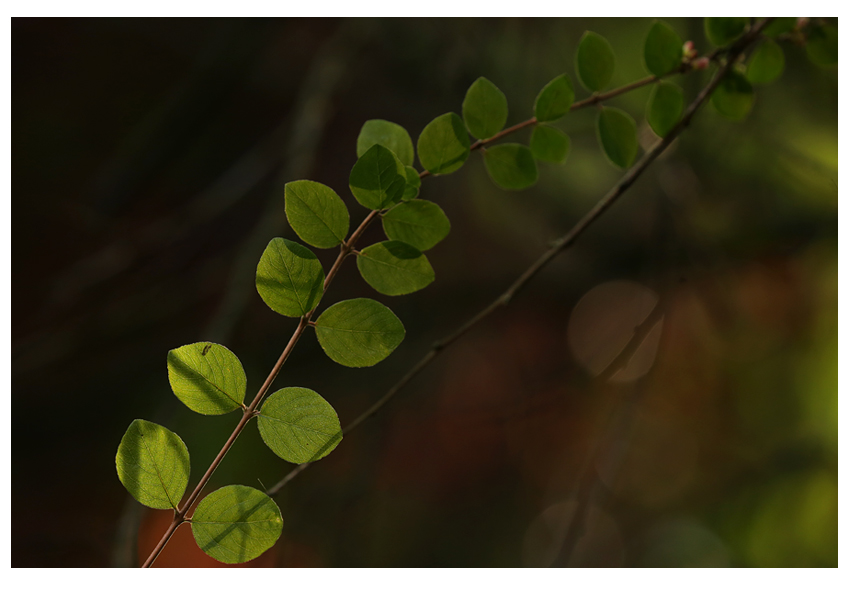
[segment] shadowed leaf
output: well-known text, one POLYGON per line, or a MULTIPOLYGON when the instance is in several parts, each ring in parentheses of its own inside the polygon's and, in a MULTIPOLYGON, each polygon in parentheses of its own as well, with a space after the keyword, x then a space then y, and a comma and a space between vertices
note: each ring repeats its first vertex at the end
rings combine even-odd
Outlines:
POLYGON ((414 160, 414 152, 412 140, 404 127, 386 120, 374 119, 365 122, 357 138, 357 153, 358 159, 375 144, 380 144, 394 153, 404 165, 412 165, 414 160))
POLYGON ((535 184, 538 178, 538 169, 531 151, 528 147, 518 144, 502 144, 487 148, 484 152, 485 165, 489 174, 495 183, 500 187, 507 190, 519 190, 527 188, 535 184))
POLYGON ((684 98, 682 89, 676 85, 668 82, 660 82, 652 89, 647 108, 647 120, 650 126, 659 137, 665 137, 680 119, 684 106, 684 98))
POLYGON ((399 241, 384 241, 363 249, 357 257, 357 266, 364 280, 378 292, 387 295, 403 295, 417 291, 429 285, 435 278, 434 271, 426 256, 417 249, 406 243, 399 241))
POLYGON ((349 179, 350 190, 359 203, 368 209, 379 210, 386 208, 401 200, 406 186, 406 172, 404 166, 394 153, 380 144, 375 144, 360 157, 352 169, 349 179))
POLYGON ((560 164, 565 163, 570 147, 570 141, 568 136, 558 129, 547 125, 539 125, 535 127, 530 140, 530 149, 535 158, 545 162, 560 164))
POLYGON ((320 262, 310 250, 297 243, 281 238, 274 238, 267 246, 259 262, 256 274, 256 284, 259 295, 268 306, 277 313, 290 317, 300 317, 316 307, 322 297, 325 274, 320 262))
POLYGON ((213 415, 228 413, 242 406, 246 389, 246 377, 241 362, 230 350, 223 346, 208 342, 199 342, 174 349, 168 352, 167 361, 169 381, 175 395, 190 409, 202 414, 213 415))
POLYGON ((644 45, 644 60, 648 71, 656 76, 661 77, 678 68, 681 64, 683 49, 683 43, 680 37, 668 24, 660 20, 654 22, 647 35, 644 45))
POLYGON ((434 174, 449 174, 460 168, 469 156, 470 141, 464 123, 457 114, 451 112, 438 117, 429 123, 423 130, 418 140, 417 147, 420 162, 425 169, 434 174))
POLYGON ((480 77, 469 88, 464 99, 462 107, 463 119, 470 133, 477 139, 486 139, 493 136, 503 128, 507 120, 508 114, 508 103, 506 97, 498 87, 486 78, 480 77))
POLYGON ((190 469, 189 451, 179 436, 162 426, 139 419, 133 421, 121 440, 116 456, 116 467, 120 481, 132 496, 143 505, 156 509, 176 509, 187 487, 190 469))
POLYGON ((571 80, 566 74, 562 74, 551 81, 543 88, 536 98, 534 108, 534 115, 538 122, 549 122, 559 119, 568 113, 574 101, 575 96, 571 80))
POLYGON ((596 32, 587 31, 580 41, 576 56, 576 70, 580 81, 585 88, 591 92, 602 91, 608 86, 614 73, 615 61, 613 50, 607 40, 596 32))
POLYGON ((634 119, 624 111, 614 108, 603 108, 599 115, 597 125, 597 132, 601 146, 606 155, 612 163, 621 168, 627 168, 633 163, 638 151, 638 146, 636 126, 634 119))
POLYGON ((219 561, 230 564, 244 563, 256 558, 273 546, 282 533, 283 521, 279 508, 272 499, 257 489, 239 485, 231 485, 212 492, 199 503, 191 518, 192 533, 198 546, 208 555, 219 561))
POLYGON ((434 246, 446 237, 450 230, 450 222, 440 207, 432 202, 414 199, 391 209, 382 219, 384 231, 389 239, 406 243, 421 251, 426 251, 434 246))

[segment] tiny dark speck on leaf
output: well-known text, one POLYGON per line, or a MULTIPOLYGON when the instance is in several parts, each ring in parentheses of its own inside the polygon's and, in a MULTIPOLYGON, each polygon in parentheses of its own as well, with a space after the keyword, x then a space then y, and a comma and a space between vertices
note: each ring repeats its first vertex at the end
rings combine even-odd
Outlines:
POLYGON ((212 345, 211 344, 207 344, 203 349, 202 352, 202 356, 205 356, 210 349, 212 345))

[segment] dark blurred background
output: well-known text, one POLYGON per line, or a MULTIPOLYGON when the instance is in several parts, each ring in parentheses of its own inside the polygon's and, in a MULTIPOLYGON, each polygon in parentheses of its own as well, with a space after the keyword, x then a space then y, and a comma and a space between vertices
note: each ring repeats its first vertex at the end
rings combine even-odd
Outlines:
MULTIPOLYGON (((514 301, 441 355, 382 412, 346 437, 335 452, 300 475, 277 497, 286 524, 279 544, 247 566, 564 566, 559 552, 572 514, 582 512, 586 523, 567 564, 587 566, 837 566, 837 201, 838 195, 837 68, 816 68, 801 49, 785 42, 786 70, 779 82, 758 89, 754 109, 743 123, 729 123, 706 105, 685 134, 576 245, 544 270, 514 301), (594 379, 660 297, 664 318, 614 382, 594 379)), ((179 434, 190 448, 194 485, 235 425, 239 414, 205 418, 184 408, 168 388, 166 351, 201 339, 223 343, 241 357, 253 396, 297 323, 270 312, 253 288, 255 265, 272 236, 295 238, 285 221, 282 188, 286 180, 313 179, 333 187, 350 205, 353 226, 365 216, 346 187, 359 130, 365 119, 384 118, 405 126, 414 138, 434 116, 459 109, 467 87, 482 74, 502 88, 511 106, 509 125, 528 118, 541 86, 566 70, 583 98, 572 64, 576 43, 587 28, 608 37, 618 58, 613 87, 645 76, 640 50, 649 19, 12 19, 14 181, 12 282, 13 566, 132 566, 156 543, 171 516, 140 507, 130 499, 115 474, 114 455, 122 435, 135 417, 159 422, 179 434)), ((544 165, 536 187, 514 194, 496 188, 477 154, 456 174, 425 180, 419 197, 441 204, 453 224, 450 237, 429 253, 438 280, 424 291, 394 299, 373 293, 348 261, 321 305, 364 295, 389 304, 407 327, 407 338, 392 356, 372 369, 345 369, 326 358, 312 335, 305 336, 274 385, 311 387, 333 403, 344 425, 375 401, 437 340, 490 301, 604 194, 621 175, 598 150, 592 107, 560 120, 573 145, 565 166, 544 165)), ((209 491, 232 482, 269 488, 293 467, 273 456, 251 424, 213 478, 209 491)), ((196 548, 184 525, 156 563, 160 566, 219 565, 196 548)), ((646 87, 609 102, 635 116, 644 148, 655 140, 643 117, 649 91, 646 87)), ((707 52, 701 19, 668 19, 681 36, 707 52)), ((691 99, 709 77, 704 72, 676 78, 691 99)), ((379 227, 371 228, 363 244, 381 239, 379 227)), ((327 269, 336 252, 319 253, 327 269)))

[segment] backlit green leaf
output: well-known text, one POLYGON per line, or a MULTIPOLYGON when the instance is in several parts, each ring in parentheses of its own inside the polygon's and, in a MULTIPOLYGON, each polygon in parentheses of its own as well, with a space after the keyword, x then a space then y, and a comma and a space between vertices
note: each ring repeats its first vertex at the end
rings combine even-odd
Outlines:
POLYGON ((480 77, 469 88, 464 99, 462 107, 463 119, 469 132, 477 139, 486 139, 498 133, 505 125, 508 115, 508 103, 506 97, 498 87, 486 78, 480 77))
POLYGON ((826 26, 814 28, 808 35, 806 48, 807 54, 811 61, 816 64, 822 66, 835 65, 838 61, 838 35, 837 28, 827 24, 826 26))
POLYGON ((404 165, 412 165, 414 160, 414 152, 412 140, 404 127, 386 120, 374 119, 365 122, 357 138, 357 156, 360 157, 374 145, 379 144, 392 151, 404 165))
POLYGON ((330 248, 342 243, 347 236, 349 225, 349 214, 344 202, 330 187, 306 179, 285 184, 285 210, 288 221, 298 236, 307 243, 319 248, 330 248))
POLYGON ((223 414, 241 408, 245 396, 246 386, 246 377, 241 362, 230 350, 223 346, 208 342, 200 342, 183 346, 169 351, 167 358, 168 377, 174 394, 190 409, 199 413, 209 415, 223 414))
POLYGON ((580 41, 576 56, 576 68, 579 79, 584 87, 591 92, 601 91, 605 89, 610 82, 614 72, 615 64, 615 57, 611 46, 605 38, 595 32, 587 31, 580 41))
POLYGON ((419 158, 423 167, 432 174, 449 174, 460 168, 469 156, 470 141, 462 119, 455 113, 451 112, 438 117, 429 123, 423 130, 418 140, 417 147, 419 158))
POLYGON ((664 138, 680 119, 684 106, 684 98, 682 89, 673 83, 662 81, 653 87, 647 106, 647 120, 651 128, 659 136, 664 138))
POLYGON ((256 558, 273 546, 280 536, 283 525, 283 519, 276 503, 264 493, 256 489, 239 485, 230 485, 213 492, 200 501, 191 518, 192 531, 197 544, 206 554, 221 562, 232 564, 243 563, 256 558))
POLYGON ((403 295, 417 291, 434 281, 435 275, 432 267, 426 256, 417 249, 404 242, 391 240, 378 243, 363 249, 357 257, 357 266, 364 280, 377 291, 385 295, 403 295))
POLYGON ((778 36, 794 29, 797 19, 796 17, 778 17, 761 31, 765 36, 778 36))
POLYGON ((417 170, 410 166, 405 167, 406 177, 406 184, 402 198, 404 200, 409 200, 414 199, 418 195, 421 184, 421 179, 417 170))
POLYGON ((558 129, 547 125, 539 125, 535 127, 530 140, 530 149, 535 158, 545 162, 555 163, 560 164, 565 162, 570 149, 570 141, 567 135, 558 129))
POLYGON ((780 45, 772 39, 765 39, 753 53, 749 62, 746 76, 751 84, 767 84, 777 79, 783 73, 785 62, 784 54, 780 45))
POLYGON ((382 219, 384 231, 389 239, 406 243, 421 251, 426 251, 434 246, 448 235, 450 230, 450 222, 440 207, 432 202, 421 200, 412 200, 395 207, 385 214, 382 219))
POLYGON ((723 46, 729 44, 741 35, 747 26, 748 18, 744 17, 708 17, 704 19, 704 25, 706 36, 713 45, 718 46, 723 46))
POLYGON ((735 121, 742 120, 749 112, 754 102, 754 95, 752 86, 745 76, 733 69, 728 72, 713 93, 711 98, 713 106, 722 115, 735 121))
POLYGON ((519 190, 527 188, 535 184, 538 178, 538 169, 531 151, 528 147, 518 144, 511 143, 493 146, 484 150, 484 159, 487 170, 492 179, 499 187, 509 190, 519 190))
POLYGON ((636 126, 634 119, 623 111, 616 108, 603 108, 599 115, 597 125, 597 132, 601 146, 606 155, 612 163, 621 168, 627 168, 633 163, 638 151, 638 146, 636 126))
POLYGON ((401 321, 385 306, 371 299, 360 298, 340 302, 327 309, 316 322, 316 330, 318 341, 327 355, 336 362, 349 367, 366 367, 374 365, 388 356, 403 340, 405 331, 401 321))
POLYGON ((190 470, 189 451, 179 436, 160 425, 138 419, 133 421, 121 440, 116 456, 116 467, 120 481, 132 496, 143 505, 157 509, 176 509, 186 489, 190 470))
POLYGON ((320 262, 312 251, 297 243, 281 238, 274 238, 267 246, 259 262, 256 274, 256 286, 259 294, 265 303, 274 311, 287 317, 300 317, 316 307, 322 297, 325 274, 320 262))
POLYGON ((649 72, 659 77, 666 75, 680 67, 683 53, 683 43, 680 37, 668 24, 660 20, 654 22, 647 35, 644 45, 644 61, 649 72))
POLYGON ((559 119, 568 113, 574 101, 575 96, 571 80, 566 74, 562 74, 551 81, 543 88, 536 98, 534 108, 534 115, 538 122, 549 122, 559 119))
POLYGON ((384 209, 401 200, 406 186, 406 175, 405 167, 394 153, 380 144, 375 144, 360 157, 354 166, 350 174, 349 181, 351 192, 361 205, 369 209, 376 210, 384 209))
POLYGON ((332 406, 316 392, 306 388, 290 387, 275 392, 266 399, 258 415, 258 426, 262 439, 277 456, 289 462, 297 464, 319 460, 328 454, 338 445, 342 438, 341 426, 337 415, 332 406))

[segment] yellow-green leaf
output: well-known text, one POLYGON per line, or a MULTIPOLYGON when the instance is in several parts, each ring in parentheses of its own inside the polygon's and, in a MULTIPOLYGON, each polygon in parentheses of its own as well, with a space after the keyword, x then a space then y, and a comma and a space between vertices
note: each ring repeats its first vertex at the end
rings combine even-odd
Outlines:
POLYGON ((374 244, 362 250, 357 257, 357 266, 364 280, 379 293, 392 296, 408 294, 422 289, 434 281, 435 276, 433 268, 425 255, 419 250, 404 242, 391 240, 374 244))
POLYGON ((319 460, 328 454, 338 445, 342 438, 341 426, 337 415, 332 406, 316 392, 306 388, 288 387, 275 392, 266 399, 258 415, 258 426, 262 439, 277 456, 289 462, 297 464, 319 460))
POLYGON ((439 206, 432 202, 414 199, 402 204, 398 205, 385 214, 382 219, 384 231, 389 239, 406 243, 421 251, 426 251, 434 246, 446 237, 450 230, 450 221, 439 206))
POLYGON ((265 303, 274 311, 287 317, 299 317, 314 309, 322 297, 325 274, 320 262, 312 251, 297 243, 279 237, 273 239, 266 248, 257 267, 256 278, 256 286, 259 294, 265 303))
POLYGON ((371 299, 359 298, 337 303, 326 310, 316 322, 316 332, 318 340, 326 354, 337 363, 350 367, 366 367, 374 365, 388 356, 403 340, 405 331, 401 321, 385 306, 371 299))
POLYGON ((342 243, 347 236, 349 225, 349 214, 344 202, 330 187, 306 179, 285 184, 285 210, 288 221, 298 236, 307 243, 317 248, 330 248, 342 243))
POLYGON ((120 481, 132 496, 143 505, 156 509, 176 509, 187 487, 190 469, 189 451, 179 436, 162 426, 143 420, 138 419, 133 421, 121 440, 116 456, 116 468, 120 481))
POLYGON ((200 342, 183 346, 169 351, 167 358, 168 377, 174 394, 190 409, 202 414, 213 415, 228 413, 242 406, 246 389, 246 377, 242 364, 236 356, 224 346, 208 342, 200 342))
POLYGON ((199 503, 191 518, 192 533, 198 546, 208 555, 221 562, 231 564, 243 563, 256 558, 273 546, 280 536, 284 524, 279 508, 272 499, 257 489, 239 485, 231 485, 212 492, 199 503))
POLYGON ((392 151, 404 165, 412 165, 414 158, 413 144, 409 134, 401 125, 380 119, 373 119, 365 122, 357 138, 357 156, 360 157, 374 145, 379 144, 392 151))

